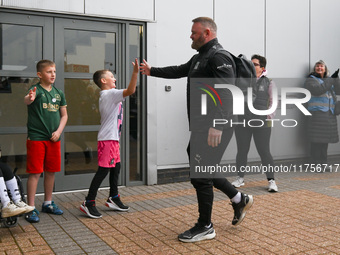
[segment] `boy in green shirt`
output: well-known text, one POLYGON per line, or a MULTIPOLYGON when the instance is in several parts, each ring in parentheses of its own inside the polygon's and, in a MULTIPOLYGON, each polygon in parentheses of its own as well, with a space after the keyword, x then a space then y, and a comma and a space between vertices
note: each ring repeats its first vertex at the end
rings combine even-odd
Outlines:
MULTIPOLYGON (((37 74, 41 81, 30 88, 28 93, 23 100, 27 106, 28 112, 28 118, 27 127, 28 131, 27 142, 27 171, 29 175, 27 183, 27 195, 28 205, 33 206, 38 182, 41 174, 44 172, 44 191, 45 195, 42 207, 42 212, 50 213, 60 215, 64 213, 52 200, 52 195, 55 177, 55 172, 60 172, 61 164, 60 137, 66 125, 68 117, 66 107, 66 100, 63 92, 53 86, 56 76, 56 72, 55 63, 49 60, 42 60, 37 63, 37 74)), ((32 223, 39 222, 39 211, 36 209, 25 216, 27 221, 32 223)))

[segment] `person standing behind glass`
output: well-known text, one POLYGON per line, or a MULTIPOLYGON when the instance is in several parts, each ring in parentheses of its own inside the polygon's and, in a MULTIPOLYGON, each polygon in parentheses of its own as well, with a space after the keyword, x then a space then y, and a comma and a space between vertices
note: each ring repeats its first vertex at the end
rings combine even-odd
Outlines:
MULTIPOLYGON (((274 114, 266 116, 260 116, 252 114, 245 118, 254 119, 258 119, 263 121, 264 125, 260 127, 254 127, 238 125, 235 128, 235 132, 237 147, 236 165, 238 170, 238 178, 231 184, 237 188, 244 185, 244 176, 245 174, 242 168, 247 165, 247 157, 250 147, 252 136, 254 140, 256 148, 260 156, 262 165, 265 166, 275 166, 270 151, 271 124, 264 119, 272 119, 274 114)), ((268 71, 265 69, 267 61, 265 57, 258 55, 253 55, 251 59, 255 67, 257 79, 256 85, 253 89, 253 93, 255 97, 253 104, 255 109, 262 110, 270 109, 272 104, 272 90, 275 85, 273 81, 266 77, 268 71)), ((271 170, 266 172, 268 183, 268 192, 277 192, 278 188, 274 179, 274 174, 271 170)))
POLYGON ((307 128, 309 141, 311 142, 310 153, 312 164, 327 164, 327 152, 329 143, 337 143, 339 140, 336 115, 334 113, 335 102, 331 93, 340 95, 340 83, 338 74, 339 72, 339 68, 330 78, 327 66, 324 61, 320 60, 315 63, 313 70, 309 75, 305 83, 305 88, 309 90, 312 96, 308 104, 308 110, 312 115, 308 117, 307 128))

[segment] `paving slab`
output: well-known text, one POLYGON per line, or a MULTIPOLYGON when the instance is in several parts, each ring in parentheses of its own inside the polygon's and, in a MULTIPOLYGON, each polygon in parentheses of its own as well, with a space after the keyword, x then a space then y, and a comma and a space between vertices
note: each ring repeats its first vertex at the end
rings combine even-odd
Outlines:
MULTIPOLYGON (((61 216, 40 213, 41 219, 39 223, 31 224, 20 216, 17 226, 12 228, 0 228, 0 254, 139 254, 261 254, 340 254, 340 172, 311 173, 297 172, 295 173, 278 173, 275 178, 280 191, 276 193, 267 192, 267 182, 263 174, 245 175, 245 185, 239 190, 245 193, 254 195, 254 205, 249 211, 244 221, 238 227, 232 226, 233 211, 228 198, 222 192, 215 190, 213 214, 212 218, 216 234, 215 239, 192 243, 182 243, 177 240, 177 235, 193 226, 198 217, 196 193, 190 182, 186 182, 147 186, 121 187, 119 189, 123 202, 131 207, 130 212, 120 212, 112 211, 104 205, 108 191, 107 189, 101 189, 98 194, 97 207, 104 216, 99 219, 89 219, 78 209, 87 191, 54 194, 54 201, 66 212, 61 216)), ((37 206, 42 203, 42 196, 37 196, 37 206)), ((227 177, 231 181, 236 177, 227 177)))

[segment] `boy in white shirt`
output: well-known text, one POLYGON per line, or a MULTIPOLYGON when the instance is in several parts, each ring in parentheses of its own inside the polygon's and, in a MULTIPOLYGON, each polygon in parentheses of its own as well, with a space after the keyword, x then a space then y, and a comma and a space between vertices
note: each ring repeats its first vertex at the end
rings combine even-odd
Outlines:
POLYGON ((132 76, 128 88, 119 90, 117 89, 115 84, 116 80, 113 74, 108 70, 99 70, 94 73, 93 78, 96 85, 100 88, 99 109, 101 117, 101 124, 98 136, 98 169, 91 183, 87 197, 80 207, 80 210, 93 219, 103 217, 96 208, 95 203, 97 192, 102 182, 109 172, 109 179, 110 187, 109 196, 106 203, 106 206, 114 210, 123 211, 128 211, 129 207, 124 205, 121 201, 118 192, 118 178, 120 170, 120 149, 119 142, 123 118, 123 113, 122 102, 124 98, 135 93, 139 68, 137 58, 132 64, 134 65, 132 76))

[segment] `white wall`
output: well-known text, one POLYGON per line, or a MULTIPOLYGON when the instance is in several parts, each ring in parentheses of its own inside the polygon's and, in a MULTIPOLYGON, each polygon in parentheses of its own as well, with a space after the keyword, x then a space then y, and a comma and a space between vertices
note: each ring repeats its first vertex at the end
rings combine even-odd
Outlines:
MULTIPOLYGON (((191 31, 192 19, 199 16, 213 16, 213 7, 210 2, 203 0, 194 0, 186 1, 174 0, 172 1, 156 1, 156 23, 148 24, 148 57, 147 61, 153 66, 158 66, 177 65, 185 63, 196 53, 191 47, 191 41, 190 37, 191 31), (190 8, 190 14, 187 13, 190 8), (153 39, 156 41, 149 41, 153 39)), ((148 77, 148 82, 149 90, 156 90, 156 98, 150 99, 155 101, 152 107, 156 107, 157 115, 157 125, 148 127, 154 131, 149 131, 154 135, 149 139, 153 140, 157 138, 156 148, 157 152, 157 167, 162 168, 186 166, 188 162, 186 151, 189 138, 188 125, 186 107, 186 78, 171 80, 148 77), (165 92, 165 85, 170 85, 172 88, 171 92, 165 92)), ((151 112, 155 110, 149 108, 151 112)))
POLYGON ((114 0, 59 0, 55 1, 47 0, 2 0, 2 7, 10 7, 34 10, 34 9, 52 12, 59 12, 86 15, 124 19, 141 20, 150 21, 154 20, 154 0, 114 0))
POLYGON ((215 21, 218 27, 218 37, 220 42, 224 47, 227 50, 235 55, 244 54, 248 59, 255 53, 263 55, 265 54, 265 0, 240 0, 236 1, 232 0, 216 0, 215 21))
MULTIPOLYGON (((252 54, 258 53, 267 57, 268 63, 267 67, 269 75, 275 82, 280 91, 280 87, 303 87, 304 80, 314 62, 320 59, 325 59, 333 73, 340 64, 339 54, 340 36, 337 32, 340 25, 340 17, 337 13, 340 7, 340 2, 336 0, 326 0, 322 1, 314 0, 278 0, 274 1, 262 0, 216 0, 212 2, 206 1, 199 3, 193 1, 166 3, 162 1, 156 1, 156 23, 147 25, 154 28, 153 32, 157 31, 157 35, 151 35, 156 40, 151 43, 148 35, 148 43, 155 44, 151 50, 148 46, 148 61, 155 66, 163 66, 183 63, 196 53, 191 50, 189 36, 193 18, 199 16, 208 16, 214 18, 218 27, 218 37, 221 44, 228 50, 236 55, 241 53, 250 58, 252 54), (176 17, 172 18, 174 12, 176 17)), ((187 164, 186 147, 189 136, 187 129, 185 103, 185 79, 179 80, 165 80, 151 77, 147 80, 157 91, 157 127, 153 127, 157 135, 157 169, 163 169, 187 164), (164 91, 164 85, 172 85, 173 91, 168 93, 164 91)), ((287 128, 277 125, 272 129, 271 143, 273 158, 280 159, 302 157, 307 156, 308 146, 306 135, 305 116, 295 107, 289 107, 286 116, 281 116, 281 109, 277 110, 276 117, 282 119, 296 119, 299 124, 297 128, 287 128)), ((235 162, 236 152, 236 145, 234 137, 223 158, 227 162, 235 162)), ((249 156, 249 161, 259 161, 260 159, 253 144, 249 156)), ((329 154, 340 154, 340 148, 339 143, 330 145, 329 154)))
MULTIPOLYGON (((272 77, 278 88, 289 87, 303 87, 304 80, 298 79, 306 76, 309 71, 308 67, 309 63, 309 0, 293 1, 295 0, 288 0, 284 1, 267 1, 266 8, 266 56, 268 60, 268 68, 270 77, 272 77)), ((277 117, 281 119, 295 119, 299 120, 299 125, 294 128, 286 128, 279 126, 273 129, 271 140, 271 144, 273 157, 277 159, 298 157, 305 156, 307 140, 305 135, 305 128, 303 124, 304 119, 300 111, 296 107, 287 110, 287 115, 282 117, 280 109, 277 112, 277 117)))
POLYGON ((85 0, 85 14, 113 17, 128 19, 149 20, 154 20, 154 0, 123 0, 125 1, 119 0, 100 0, 102 1, 94 0, 85 0))
POLYGON ((84 1, 82 0, 71 0, 73 1, 65 0, 52 1, 46 0, 24 0, 26 1, 18 0, 2 0, 2 6, 7 7, 12 7, 17 8, 17 7, 25 9, 33 9, 49 11, 63 12, 76 13, 82 13, 84 10, 84 1))

